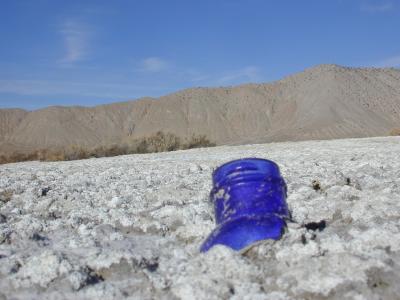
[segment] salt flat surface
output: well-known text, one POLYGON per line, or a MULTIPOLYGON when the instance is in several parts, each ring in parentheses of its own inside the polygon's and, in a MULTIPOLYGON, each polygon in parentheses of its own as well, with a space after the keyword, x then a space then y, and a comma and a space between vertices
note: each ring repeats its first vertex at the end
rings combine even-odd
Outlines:
POLYGON ((268 144, 198 149, 158 154, 135 155, 67 162, 46 163, 30 162, 0 166, 0 299, 140 299, 368 299, 400 299, 400 141, 398 137, 268 144), (272 159, 278 163, 288 186, 288 203, 294 219, 283 238, 277 242, 265 241, 242 255, 220 245, 203 255, 198 250, 201 243, 214 227, 213 209, 208 200, 212 170, 223 162, 244 157, 258 157, 272 159), (321 231, 306 229, 304 224, 326 220, 326 228, 321 231))

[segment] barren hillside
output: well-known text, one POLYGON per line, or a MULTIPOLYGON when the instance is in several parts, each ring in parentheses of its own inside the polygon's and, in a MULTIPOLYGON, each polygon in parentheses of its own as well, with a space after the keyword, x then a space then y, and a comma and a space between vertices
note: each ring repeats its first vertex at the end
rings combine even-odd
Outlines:
POLYGON ((276 82, 263 84, 248 84, 235 87, 217 88, 196 88, 185 90, 156 99, 148 98, 90 108, 82 107, 52 107, 30 112, 15 110, 0 111, 0 151, 9 151, 14 147, 20 149, 44 148, 74 144, 90 146, 146 136, 161 130, 171 132, 181 137, 188 137, 194 134, 205 134, 210 140, 220 144, 240 144, 252 142, 259 142, 377 136, 387 135, 393 128, 400 127, 400 69, 349 68, 333 65, 320 65, 276 82))
POLYGON ((27 111, 20 109, 0 109, 0 142, 6 140, 4 139, 8 139, 14 130, 24 118, 28 113, 27 111))

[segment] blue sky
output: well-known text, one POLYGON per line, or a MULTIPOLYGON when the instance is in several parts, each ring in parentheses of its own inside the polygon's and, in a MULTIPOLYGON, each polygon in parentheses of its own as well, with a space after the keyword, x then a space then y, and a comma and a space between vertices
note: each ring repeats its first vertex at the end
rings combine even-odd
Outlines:
POLYGON ((134 99, 145 96, 159 96, 185 88, 203 86, 227 86, 250 82, 269 82, 318 64, 330 63, 351 66, 400 67, 400 0, 332 0, 282 1, 254 0, 96 0, 0 0, 0 108, 13 107, 36 109, 50 105, 92 105, 134 99))

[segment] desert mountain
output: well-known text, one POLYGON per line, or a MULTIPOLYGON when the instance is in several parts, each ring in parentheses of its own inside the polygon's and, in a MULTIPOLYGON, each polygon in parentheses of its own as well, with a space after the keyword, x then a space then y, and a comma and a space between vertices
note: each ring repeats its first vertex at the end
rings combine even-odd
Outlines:
POLYGON ((7 140, 5 139, 9 138, 13 131, 15 129, 28 113, 27 111, 20 109, 0 109, 0 141, 7 140))
POLYGON ((351 68, 334 65, 320 65, 275 82, 262 84, 248 84, 234 87, 214 88, 192 88, 158 98, 144 98, 133 101, 90 107, 50 107, 30 112, 21 110, 0 110, 0 152, 8 152, 13 150, 46 148, 64 146, 74 144, 88 146, 118 142, 127 139, 148 136, 160 130, 173 133, 183 138, 196 134, 205 134, 210 140, 220 144, 238 144, 293 140, 324 139, 376 136, 386 135, 394 128, 400 127, 400 69, 351 68))

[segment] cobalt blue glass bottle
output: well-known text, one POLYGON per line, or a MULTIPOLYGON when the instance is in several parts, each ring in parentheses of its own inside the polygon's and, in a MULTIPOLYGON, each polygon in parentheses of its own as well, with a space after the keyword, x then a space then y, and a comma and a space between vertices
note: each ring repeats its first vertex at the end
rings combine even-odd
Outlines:
POLYGON ((220 244, 227 246, 235 250, 241 250, 258 241, 269 239, 278 239, 282 236, 287 220, 291 217, 286 202, 286 195, 287 191, 285 182, 281 176, 278 165, 270 160, 255 158, 247 158, 228 162, 217 168, 212 174, 213 187, 210 193, 210 200, 214 203, 215 218, 217 226, 201 246, 200 251, 205 252, 215 245, 220 244))

